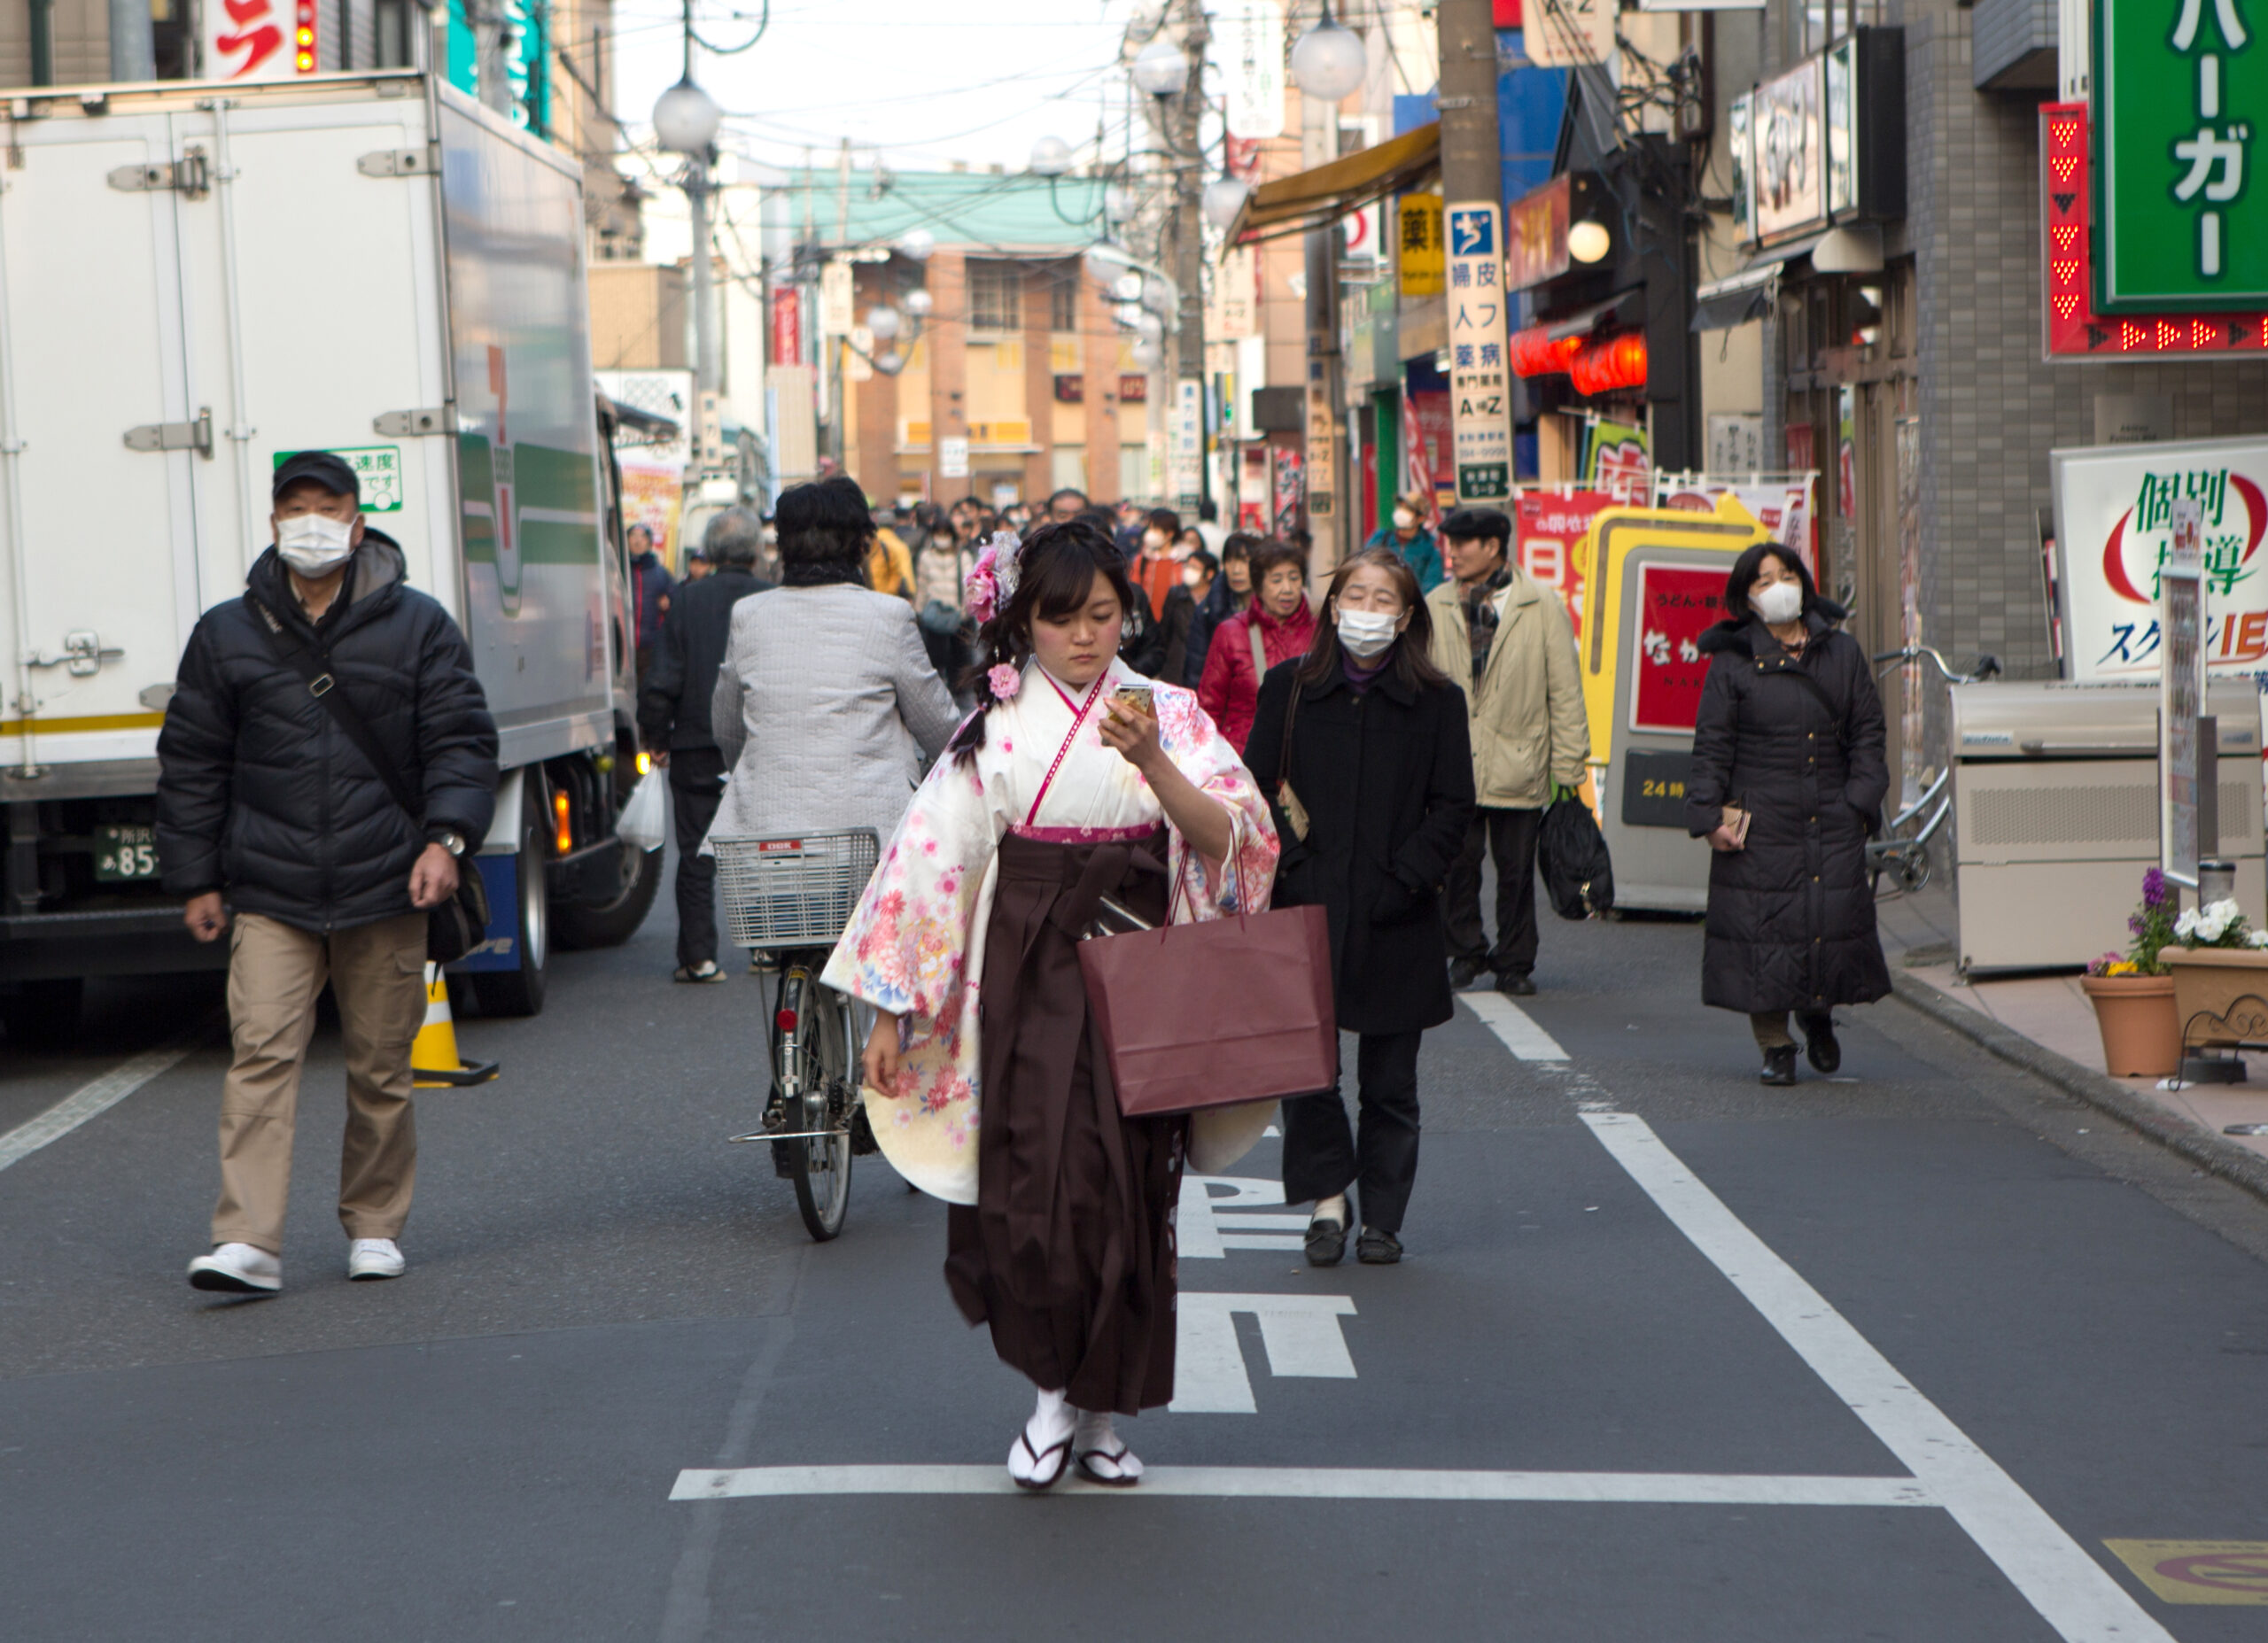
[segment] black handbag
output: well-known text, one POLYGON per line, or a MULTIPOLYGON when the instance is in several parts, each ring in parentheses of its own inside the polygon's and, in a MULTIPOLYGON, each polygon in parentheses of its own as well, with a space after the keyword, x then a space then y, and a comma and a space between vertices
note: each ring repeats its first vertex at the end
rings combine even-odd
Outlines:
MULTIPOLYGON (((329 668, 327 656, 319 656, 297 639, 262 601, 247 594, 247 600, 262 619, 279 657, 305 680, 310 694, 321 701, 338 727, 364 756, 396 802, 422 833, 424 817, 404 779, 329 668)), ((446 965, 462 958, 484 941, 492 914, 482 876, 470 855, 459 859, 457 888, 452 897, 428 911, 428 961, 446 965)))

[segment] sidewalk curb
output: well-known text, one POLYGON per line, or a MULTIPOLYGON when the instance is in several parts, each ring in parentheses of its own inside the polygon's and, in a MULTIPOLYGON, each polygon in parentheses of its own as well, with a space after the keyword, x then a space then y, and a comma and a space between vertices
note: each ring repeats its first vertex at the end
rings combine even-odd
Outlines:
POLYGON ((2206 1170, 2268 1202, 2268 1159, 2145 1101, 2112 1078, 2079 1065, 2008 1028, 1987 1015, 1950 999, 1926 982, 1894 973, 1891 984, 1896 999, 1967 1037, 2001 1059, 2031 1073, 2206 1170))

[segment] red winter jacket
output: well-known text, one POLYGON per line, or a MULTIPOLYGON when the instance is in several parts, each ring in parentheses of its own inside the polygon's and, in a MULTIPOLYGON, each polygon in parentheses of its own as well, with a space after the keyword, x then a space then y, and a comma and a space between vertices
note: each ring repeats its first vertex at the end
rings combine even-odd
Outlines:
POLYGON ((1199 702, 1229 741, 1241 752, 1254 724, 1261 679, 1255 671, 1249 633, 1251 623, 1257 619, 1270 669, 1305 655, 1314 639, 1316 618, 1304 601, 1287 617, 1278 620, 1252 603, 1245 613, 1223 622, 1214 632, 1199 686, 1199 702))

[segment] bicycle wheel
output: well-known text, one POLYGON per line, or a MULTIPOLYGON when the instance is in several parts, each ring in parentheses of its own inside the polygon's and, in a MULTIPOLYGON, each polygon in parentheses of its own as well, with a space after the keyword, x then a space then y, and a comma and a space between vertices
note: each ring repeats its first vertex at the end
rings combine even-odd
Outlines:
POLYGON ((845 1005, 808 971, 797 971, 782 994, 796 1000, 796 1025, 787 1035, 799 1075, 800 1114, 795 1114, 802 1129, 827 1131, 825 1135, 792 1142, 792 1173, 799 1210, 812 1239, 824 1242, 839 1236, 846 1216, 852 1163, 847 1111, 855 1089, 850 1082, 850 1045, 845 1026, 845 1005))

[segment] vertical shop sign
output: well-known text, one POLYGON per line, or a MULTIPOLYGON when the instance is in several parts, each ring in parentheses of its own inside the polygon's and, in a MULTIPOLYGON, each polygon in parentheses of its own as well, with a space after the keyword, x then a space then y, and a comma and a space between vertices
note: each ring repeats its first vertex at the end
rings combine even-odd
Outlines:
POLYGON ((1639 618, 1639 655, 1630 710, 1630 728, 1636 732, 1689 733, 1694 730, 1710 657, 1699 649, 1698 639, 1720 616, 1725 574, 1720 569, 1648 563, 1640 568, 1639 618))
POLYGON ((1333 514, 1335 492, 1336 420, 1329 395, 1329 376, 1323 359, 1314 357, 1309 360, 1305 399, 1305 480, 1307 511, 1311 518, 1328 518, 1333 514))
POLYGON ((1821 59, 1815 58, 1759 86, 1752 95, 1751 119, 1754 160, 1754 229, 1759 240, 1770 244, 1827 224, 1821 59))
POLYGON ((270 81, 317 72, 317 8, 313 0, 228 0, 225 4, 215 2, 204 6, 204 58, 210 78, 238 81, 270 81))
POLYGON ((1591 425, 1584 468, 1585 482, 1593 489, 1609 494, 1624 506, 1646 507, 1651 502, 1652 480, 1646 432, 1635 427, 1602 421, 1591 425))
POLYGON ((1272 447, 1273 461, 1272 495, 1273 504, 1273 535, 1287 539, 1299 524, 1306 494, 1301 452, 1290 446, 1278 445, 1272 447))
POLYGON ((1170 486, 1177 510, 1192 513, 1200 502, 1203 440, 1203 384, 1197 378, 1185 378, 1177 381, 1171 432, 1170 486))
POLYGON ((790 284, 775 287, 772 292, 771 364, 789 365, 802 362, 802 287, 790 284))
POLYGON ((1443 291, 1445 277, 1443 247, 1442 201, 1439 195, 1420 193, 1402 197, 1396 211, 1401 296, 1407 298, 1437 295, 1443 291))
POLYGON ((1737 243, 1749 244, 1756 241, 1756 164, 1751 137, 1753 116, 1753 93, 1744 93, 1731 101, 1728 113, 1728 142, 1733 236, 1737 243))
POLYGON ((2203 513, 2199 497, 2176 497, 2168 503, 2170 544, 2159 568, 2162 632, 2160 697, 2161 865, 2168 877, 2181 884, 2195 886, 2199 862, 2199 723, 2204 692, 2203 646, 2205 564, 2202 544, 2203 513))
POLYGON ((1226 76, 1225 117, 1228 132, 1239 138, 1259 139, 1279 136, 1285 129, 1285 69, 1284 15, 1278 0, 1239 0, 1234 10, 1216 17, 1220 61, 1226 76))
POLYGON ((2093 50, 2096 80, 2094 150, 2097 310, 2108 314, 2154 306, 2217 310, 2268 306, 2268 194, 2247 186, 2251 148, 2268 125, 2268 52, 2257 41, 2243 0, 2096 0, 2093 50))
POLYGON ((1436 513, 1445 507, 1454 507, 1453 432, 1449 394, 1440 390, 1405 391, 1402 401, 1407 486, 1411 492, 1433 500, 1436 513))
POLYGON ((821 273, 819 306, 821 335, 827 337, 848 335, 854 322, 853 269, 847 260, 836 260, 827 264, 821 273))
POLYGON ((1506 293, 1502 282, 1502 209, 1493 202, 1462 202, 1447 205, 1448 331, 1456 495, 1461 503, 1501 501, 1511 496, 1511 423, 1508 386, 1506 293))

